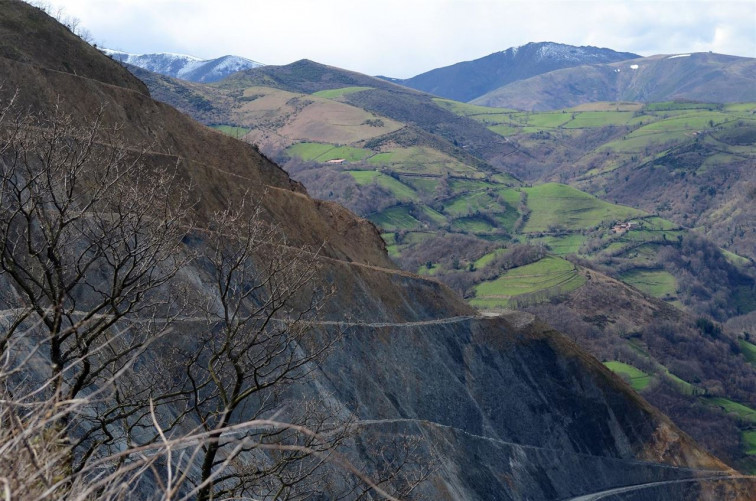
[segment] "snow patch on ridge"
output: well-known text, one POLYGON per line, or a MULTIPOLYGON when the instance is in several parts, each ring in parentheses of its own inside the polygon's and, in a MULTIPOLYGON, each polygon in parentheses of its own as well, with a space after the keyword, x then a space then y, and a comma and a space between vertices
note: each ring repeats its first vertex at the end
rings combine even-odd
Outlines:
POLYGON ((243 57, 229 55, 214 59, 205 60, 190 55, 170 53, 136 54, 109 49, 101 49, 102 52, 119 61, 157 73, 186 80, 202 82, 210 82, 219 80, 230 74, 244 70, 263 66, 263 64, 243 57))

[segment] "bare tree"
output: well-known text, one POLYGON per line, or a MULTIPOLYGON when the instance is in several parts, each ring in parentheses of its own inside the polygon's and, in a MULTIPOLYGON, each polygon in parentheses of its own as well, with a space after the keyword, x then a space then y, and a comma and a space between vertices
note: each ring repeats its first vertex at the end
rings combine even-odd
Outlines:
MULTIPOLYGON (((2 111, 0 132, 0 276, 15 292, 13 319, 0 334, 0 356, 14 339, 22 334, 38 342, 49 363, 49 373, 46 388, 56 401, 73 401, 84 391, 90 392, 119 371, 161 331, 143 327, 123 331, 123 325, 133 317, 169 310, 165 296, 158 293, 185 263, 180 242, 186 231, 186 206, 169 172, 148 170, 143 163, 141 151, 125 147, 118 129, 102 125, 102 109, 88 120, 76 120, 56 107, 49 116, 17 112, 11 103, 2 111)), ((92 439, 92 426, 79 432, 74 444, 76 460, 69 467, 77 469, 93 454, 99 441, 92 439)), ((70 413, 63 413, 57 424, 71 438, 70 413)))
POLYGON ((251 446, 236 450, 235 455, 273 443, 298 446, 294 450, 267 455, 250 468, 235 460, 236 467, 218 475, 216 469, 229 461, 234 442, 224 438, 224 431, 233 421, 257 419, 281 405, 278 398, 292 383, 302 380, 340 337, 340 328, 320 321, 320 311, 334 291, 328 286, 320 286, 318 280, 318 250, 291 248, 277 227, 264 223, 260 207, 243 207, 216 212, 209 226, 205 252, 198 259, 200 266, 208 270, 213 285, 212 293, 198 305, 207 326, 198 336, 198 343, 183 353, 182 361, 186 371, 187 408, 210 438, 203 446, 198 499, 203 500, 243 492, 264 495, 274 492, 274 499, 283 499, 295 491, 294 486, 307 478, 312 481, 312 467, 304 466, 306 455, 301 449, 325 451, 343 439, 345 429, 330 413, 320 414, 315 405, 305 405, 287 415, 288 419, 317 433, 303 436, 290 430, 256 433, 251 446), (321 440, 326 430, 330 439, 321 440))
MULTIPOLYGON (((280 230, 267 222, 260 207, 218 211, 204 230, 193 230, 186 194, 169 171, 153 168, 143 161, 145 149, 126 145, 118 128, 104 126, 102 110, 90 118, 70 117, 57 106, 49 116, 17 111, 12 102, 0 110, 0 283, 6 290, 0 297, 0 464, 0 490, 18 497, 75 499, 144 497, 147 489, 160 499, 212 499, 240 495, 271 499, 299 499, 326 492, 374 493, 392 500, 392 495, 349 462, 337 449, 350 438, 349 415, 307 395, 307 377, 341 336, 343 324, 322 319, 322 309, 334 291, 321 280, 319 249, 291 248, 280 230), (333 471, 342 470, 352 479, 335 486, 333 471)), ((400 467, 389 464, 371 467, 383 484, 400 467)))

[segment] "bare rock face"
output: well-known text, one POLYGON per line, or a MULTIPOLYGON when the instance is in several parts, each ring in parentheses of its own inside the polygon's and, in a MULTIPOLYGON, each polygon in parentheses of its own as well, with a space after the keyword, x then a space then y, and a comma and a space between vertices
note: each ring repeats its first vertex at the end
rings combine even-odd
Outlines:
MULTIPOLYGON (((0 57, 0 66, 10 88, 23 88, 25 105, 38 111, 50 110, 57 99, 74 115, 102 106, 104 123, 119 124, 125 141, 151 145, 143 154, 147 169, 167 164, 176 166, 178 178, 188 185, 199 229, 177 255, 203 245, 208 233, 201 227, 217 210, 252 201, 259 204, 261 217, 278 227, 290 247, 321 250, 312 258, 317 264, 316 284, 335 289, 311 327, 316 334, 295 348, 305 353, 319 350, 318 342, 336 328, 343 333, 325 357, 309 363, 310 377, 291 387, 282 395, 282 418, 294 413, 302 400, 327 402, 332 413, 350 421, 355 431, 345 455, 369 476, 377 472, 375 455, 383 454, 398 437, 413 444, 414 457, 427 461, 425 480, 412 491, 412 496, 452 500, 561 499, 633 485, 654 483, 655 499, 678 499, 680 492, 704 498, 712 490, 745 500, 747 480, 725 481, 729 468, 704 451, 602 365, 571 342, 530 315, 517 312, 484 319, 442 284, 395 269, 374 226, 340 207, 310 199, 288 175, 251 146, 216 133, 148 97, 123 68, 94 53, 90 74, 75 60, 76 72, 50 69, 56 54, 35 60, 31 49, 26 59, 0 57), (718 477, 720 482, 698 482, 697 478, 718 477)), ((170 368, 174 353, 201 349, 198 318, 177 317, 173 335, 158 349, 147 350, 141 363, 170 368)), ((213 283, 205 261, 190 259, 177 275, 177 283, 159 290, 167 298, 182 295, 210 296, 213 283)), ((42 15, 23 2, 0 1, 0 18, 42 15)), ((3 275, 2 302, 9 308, 20 307, 16 286, 3 275)), ((234 419, 241 422, 251 416, 243 408, 234 419)), ((80 304, 86 304, 89 292, 83 291, 80 304)), ((68 33, 67 44, 79 43, 68 33)))

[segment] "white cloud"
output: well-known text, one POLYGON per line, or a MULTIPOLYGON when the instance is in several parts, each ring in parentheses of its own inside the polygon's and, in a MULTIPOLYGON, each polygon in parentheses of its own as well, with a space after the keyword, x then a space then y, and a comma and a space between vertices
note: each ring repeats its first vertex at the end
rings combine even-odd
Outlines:
POLYGON ((348 0, 259 0, 243 1, 221 0, 48 0, 53 6, 63 6, 69 14, 78 17, 100 44, 133 52, 164 51, 188 53, 205 58, 232 53, 271 64, 284 64, 304 58, 371 74, 407 77, 437 67, 484 56, 490 53, 529 42, 552 41, 580 45, 594 45, 646 55, 711 50, 717 52, 756 57, 756 3, 751 0, 567 0, 513 1, 491 0, 377 0, 372 2, 348 0))

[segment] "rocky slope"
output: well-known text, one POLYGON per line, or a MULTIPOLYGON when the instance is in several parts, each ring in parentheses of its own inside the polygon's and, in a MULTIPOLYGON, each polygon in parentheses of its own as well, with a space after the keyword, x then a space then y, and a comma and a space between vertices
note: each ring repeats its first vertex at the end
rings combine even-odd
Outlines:
MULTIPOLYGON (((9 88, 23 88, 19 98, 25 110, 49 111, 56 103, 75 116, 86 117, 92 109, 103 109, 103 123, 121 125, 122 137, 131 144, 150 144, 144 156, 147 166, 176 165, 179 179, 191 184, 198 221, 203 221, 215 209, 257 199, 265 215, 287 235, 289 245, 324 245, 319 274, 320 281, 337 287, 320 323, 312 326, 324 335, 334 321, 346 330, 329 358, 312 368, 313 379, 288 394, 288 408, 298 405, 297 395, 328 400, 338 414, 351 417, 360 431, 349 454, 370 474, 371 455, 380 454, 382 444, 396 437, 413 437, 423 458, 433 459, 438 466, 413 494, 438 499, 559 499, 629 485, 727 473, 727 467, 704 451, 616 377, 566 338, 526 314, 509 314, 496 318, 481 318, 450 291, 434 281, 398 271, 393 267, 373 226, 336 205, 314 201, 280 169, 248 145, 209 130, 171 108, 152 100, 125 70, 77 40, 40 11, 16 0, 1 0, 0 15, 4 27, 6 18, 40 26, 37 42, 41 47, 49 30, 61 31, 55 52, 41 59, 1 57, 0 66, 9 88), (68 65, 53 64, 61 54, 82 54, 68 65)), ((183 288, 177 289, 199 294, 207 293, 212 281, 200 262, 193 261, 178 275, 183 288)), ((177 319, 183 326, 169 342, 192 347, 195 324, 193 319, 177 319)), ((170 367, 171 349, 149 351, 145 357, 170 367)), ((18 300, 11 289, 3 288, 3 302, 11 307, 18 300)), ((677 491, 660 489, 659 499, 675 499, 677 491)), ((185 246, 202 245, 203 232, 185 246)), ((304 344, 302 350, 318 349, 304 344)))

